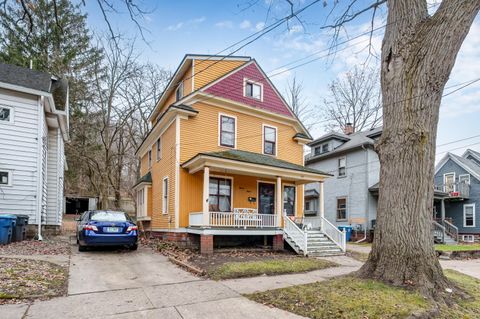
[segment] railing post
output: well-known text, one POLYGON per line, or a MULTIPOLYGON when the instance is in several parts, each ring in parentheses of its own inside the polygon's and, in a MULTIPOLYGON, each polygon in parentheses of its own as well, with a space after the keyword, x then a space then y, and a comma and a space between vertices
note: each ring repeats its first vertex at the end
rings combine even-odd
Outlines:
POLYGON ((319 212, 321 221, 320 226, 321 231, 324 231, 324 182, 322 182, 324 181, 320 182, 319 193, 319 212))
POLYGON ((276 188, 276 223, 277 223, 276 227, 281 227, 281 217, 283 209, 282 208, 282 184, 281 177, 277 175, 276 188))
POLYGON ((307 256, 308 252, 308 231, 304 230, 304 238, 305 246, 304 244, 305 248, 304 255, 307 256))
POLYGON ((204 171, 203 192, 203 227, 207 227, 210 226, 209 205, 208 201, 209 199, 209 167, 204 167, 204 171))
POLYGON ((346 252, 346 232, 345 227, 342 231, 342 248, 343 252, 346 252))

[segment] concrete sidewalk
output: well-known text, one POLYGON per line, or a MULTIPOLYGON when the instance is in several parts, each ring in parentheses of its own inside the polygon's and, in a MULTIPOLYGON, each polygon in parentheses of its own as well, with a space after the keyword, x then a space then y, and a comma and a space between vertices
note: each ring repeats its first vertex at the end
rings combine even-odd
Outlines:
POLYGON ((328 257, 318 258, 335 262, 341 266, 312 271, 307 273, 289 274, 274 276, 267 276, 233 279, 222 281, 222 284, 239 293, 244 294, 264 291, 274 289, 283 288, 291 286, 323 281, 336 276, 346 275, 359 269, 362 263, 346 256, 337 256, 333 257, 328 257))

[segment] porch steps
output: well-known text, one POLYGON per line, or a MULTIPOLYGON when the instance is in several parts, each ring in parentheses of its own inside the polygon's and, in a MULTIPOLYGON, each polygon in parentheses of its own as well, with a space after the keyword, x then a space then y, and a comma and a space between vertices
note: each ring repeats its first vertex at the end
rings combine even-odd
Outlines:
MULTIPOLYGON (((323 233, 319 230, 308 230, 307 233, 307 256, 314 257, 322 257, 331 256, 344 255, 343 251, 323 233)), ((299 254, 304 254, 304 251, 295 243, 294 239, 286 234, 284 236, 286 242, 299 254)))
POLYGON ((448 245, 453 245, 457 244, 457 241, 456 241, 451 237, 447 234, 445 234, 445 237, 443 243, 442 240, 442 234, 435 232, 433 232, 434 240, 435 243, 447 244, 448 245))

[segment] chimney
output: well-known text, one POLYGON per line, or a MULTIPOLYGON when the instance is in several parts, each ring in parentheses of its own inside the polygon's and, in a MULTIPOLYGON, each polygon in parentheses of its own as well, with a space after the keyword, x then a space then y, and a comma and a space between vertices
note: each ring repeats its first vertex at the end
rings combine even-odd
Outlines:
POLYGON ((349 135, 350 135, 354 132, 352 123, 346 123, 344 129, 344 134, 349 135))

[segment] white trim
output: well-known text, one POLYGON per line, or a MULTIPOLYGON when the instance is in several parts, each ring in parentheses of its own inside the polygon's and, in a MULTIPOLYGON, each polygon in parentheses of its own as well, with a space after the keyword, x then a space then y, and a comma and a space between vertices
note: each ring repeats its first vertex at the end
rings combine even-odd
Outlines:
MULTIPOLYGON (((259 180, 257 178, 256 185, 256 193, 257 199, 256 204, 257 204, 256 208, 258 213, 259 211, 259 203, 260 199, 259 192, 259 185, 260 183, 269 184, 273 184, 274 186, 274 214, 278 213, 277 212, 277 198, 276 189, 277 191, 276 183, 275 181, 259 180)), ((282 204, 283 202, 283 197, 282 199, 282 204)))
POLYGON ((13 176, 13 172, 10 170, 4 169, 0 169, 0 172, 6 172, 7 174, 7 184, 4 184, 0 183, 0 188, 3 187, 11 187, 12 185, 13 176))
POLYGON ((192 70, 191 74, 192 72, 191 79, 191 92, 194 92, 195 88, 194 84, 195 82, 195 60, 193 57, 192 61, 192 65, 191 70, 192 70))
POLYGON ((459 183, 460 183, 462 176, 468 176, 468 180, 467 184, 470 185, 471 180, 470 176, 472 175, 468 174, 459 174, 458 179, 459 177, 459 183))
POLYGON ((476 218, 475 203, 471 203, 473 204, 464 204, 463 207, 463 227, 467 228, 476 227, 476 218), (472 207, 473 209, 473 225, 466 225, 466 208, 468 207, 472 207))
POLYGON ((14 124, 14 118, 15 110, 13 106, 9 106, 4 104, 0 104, 0 108, 4 108, 9 110, 10 112, 10 117, 8 121, 2 120, 0 120, 0 124, 6 124, 4 125, 10 124, 14 124))
POLYGON ((457 191, 456 190, 456 183, 455 185, 456 177, 456 173, 454 172, 443 173, 443 191, 446 192, 447 192, 446 187, 446 176, 449 175, 453 175, 453 192, 457 191))
POLYGON ((180 148, 181 138, 180 140, 181 125, 180 121, 181 119, 179 115, 177 115, 176 120, 176 133, 175 156, 175 177, 174 204, 175 226, 177 228, 179 227, 180 203, 180 148))
POLYGON ((238 124, 238 120, 236 115, 230 115, 225 113, 219 112, 218 115, 218 123, 217 127, 218 135, 218 146, 221 147, 231 149, 236 149, 237 147, 237 136, 238 124), (224 145, 221 144, 221 117, 223 116, 234 119, 234 145, 233 147, 224 145))
POLYGON ((262 154, 271 156, 276 157, 278 156, 278 128, 274 126, 262 123, 262 154), (275 129, 275 154, 266 154, 265 151, 264 147, 265 145, 265 127, 271 128, 275 129))
POLYGON ((335 221, 338 222, 344 222, 348 221, 349 217, 349 211, 348 196, 346 195, 344 196, 337 196, 335 202, 335 221), (338 200, 341 199, 345 199, 345 219, 338 219, 338 200))
MULTIPOLYGON (((209 174, 209 183, 210 185, 210 180, 213 176, 213 178, 222 179, 230 179, 231 181, 231 190, 230 199, 231 203, 230 204, 231 212, 233 212, 234 206, 234 177, 230 176, 213 174, 209 174)), ((208 197, 210 197, 210 193, 208 193, 208 197)), ((214 212, 213 210, 212 212, 214 212)), ((210 213, 210 210, 209 211, 210 213)))
POLYGON ((186 232, 195 234, 204 235, 233 235, 237 236, 244 235, 248 236, 255 235, 278 235, 283 234, 283 230, 278 228, 264 229, 234 229, 236 228, 228 229, 202 228, 196 228, 190 227, 186 228, 186 232))
POLYGON ((249 78, 244 77, 243 80, 243 96, 249 98, 262 102, 263 102, 263 96, 264 90, 263 83, 249 79, 249 78), (246 93, 246 87, 247 83, 248 83, 259 86, 260 88, 260 98, 257 98, 253 96, 253 87, 252 90, 252 96, 247 96, 246 93))
POLYGON ((168 214, 169 202, 170 197, 169 190, 170 185, 169 184, 169 178, 168 176, 164 176, 162 180, 162 214, 164 215, 168 214), (167 186, 165 189, 165 179, 167 182, 167 186), (166 206, 165 207, 165 202, 166 202, 166 206), (165 196, 165 194, 166 193, 167 196, 165 196), (165 197, 166 197, 166 199, 165 201, 165 197))

